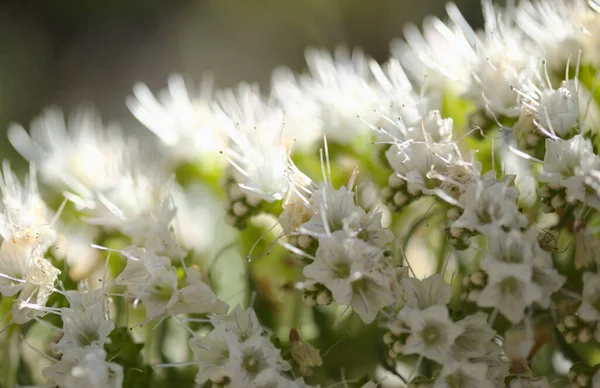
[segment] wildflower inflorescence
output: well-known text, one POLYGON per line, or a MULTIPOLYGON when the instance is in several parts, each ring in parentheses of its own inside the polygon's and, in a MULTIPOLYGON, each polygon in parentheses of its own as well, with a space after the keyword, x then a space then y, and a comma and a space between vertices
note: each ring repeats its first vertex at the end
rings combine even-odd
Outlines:
POLYGON ((430 16, 422 27, 406 26, 404 39, 392 43, 392 59, 380 65, 360 50, 306 50, 308 73, 275 70, 268 95, 249 83, 229 90, 214 90, 207 78, 197 93, 177 74, 168 79, 168 88, 155 97, 146 85, 136 84, 126 106, 161 141, 151 145, 102 122, 95 111, 83 108, 66 121, 59 108, 49 108, 26 129, 14 123, 7 132, 12 145, 30 164, 30 172, 22 185, 7 161, 2 165, 0 231, 0 309, 5 315, 1 335, 34 351, 32 357, 11 356, 4 373, 8 385, 39 383, 68 388, 165 386, 174 382, 205 387, 378 387, 394 379, 412 387, 446 388, 541 387, 600 387, 600 141, 600 100, 597 87, 600 70, 600 13, 591 0, 523 0, 500 7, 483 0, 484 29, 473 30, 454 4, 447 4, 447 22, 430 16))

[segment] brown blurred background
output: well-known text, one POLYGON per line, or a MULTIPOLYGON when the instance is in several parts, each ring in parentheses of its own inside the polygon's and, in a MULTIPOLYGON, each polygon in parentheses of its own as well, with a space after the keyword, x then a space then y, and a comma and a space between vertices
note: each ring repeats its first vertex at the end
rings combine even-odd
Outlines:
MULTIPOLYGON (((428 13, 443 17, 445 0, 126 0, 4 0, 0 5, 0 133, 0 156, 13 158, 14 154, 6 143, 4 132, 10 121, 16 121, 28 127, 30 121, 45 106, 56 103, 67 111, 83 102, 91 102, 99 108, 104 118, 117 121, 127 128, 141 127, 128 112, 124 101, 135 81, 142 81, 155 90, 164 87, 169 73, 180 72, 198 81, 205 72, 214 73, 218 87, 231 86, 242 80, 267 84, 271 70, 279 64, 300 71, 304 69, 303 50, 309 46, 328 48, 343 43, 350 47, 359 46, 382 62, 388 57, 389 41, 402 35, 402 26, 407 22, 420 23, 428 13)), ((458 5, 473 25, 481 25, 480 0, 457 0, 458 5)))

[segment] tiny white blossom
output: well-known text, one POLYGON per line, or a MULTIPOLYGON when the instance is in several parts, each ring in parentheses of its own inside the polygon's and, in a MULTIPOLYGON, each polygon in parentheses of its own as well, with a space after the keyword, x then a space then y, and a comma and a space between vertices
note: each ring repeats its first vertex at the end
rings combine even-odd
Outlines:
POLYGON ((234 333, 237 338, 241 341, 244 341, 255 336, 259 336, 263 334, 264 330, 260 324, 256 315, 256 314, 252 308, 245 310, 238 304, 235 308, 226 315, 214 315, 209 318, 215 328, 220 328, 228 332, 234 333))
POLYGON ((94 207, 97 203, 94 191, 104 189, 114 184, 124 164, 136 150, 137 144, 130 139, 125 138, 120 129, 114 125, 104 126, 95 110, 88 108, 80 108, 66 122, 63 114, 59 108, 53 107, 47 109, 31 123, 31 135, 27 134, 24 128, 16 124, 10 126, 8 133, 11 144, 25 159, 41 167, 42 180, 59 190, 70 190, 78 200, 77 204, 82 207, 94 207))
POLYGON ((532 276, 532 266, 527 264, 501 263, 497 263, 485 260, 481 267, 488 273, 488 282, 478 297, 477 304, 482 307, 489 307, 498 309, 509 321, 515 324, 520 322, 524 317, 524 312, 527 307, 540 299, 542 292, 539 286, 531 282, 532 276))
POLYGON ((231 141, 230 147, 224 151, 234 169, 234 177, 242 190, 246 193, 260 198, 268 202, 273 202, 283 199, 290 189, 293 172, 289 158, 289 144, 283 133, 283 111, 277 107, 264 101, 257 90, 251 86, 242 84, 238 88, 237 93, 226 91, 220 95, 220 105, 216 112, 220 124, 231 141))
POLYGON ((129 109, 136 118, 159 138, 165 146, 169 148, 169 156, 177 161, 218 160, 218 152, 225 144, 225 137, 219 129, 212 106, 212 86, 209 79, 205 78, 198 93, 190 92, 186 86, 185 81, 181 75, 174 74, 168 78, 168 88, 160 92, 157 99, 146 85, 138 83, 133 86, 133 96, 128 98, 126 102, 129 109))
POLYGON ((370 129, 358 116, 367 122, 373 122, 377 121, 377 114, 373 111, 385 106, 387 101, 381 89, 374 81, 369 65, 369 59, 361 50, 354 50, 351 54, 344 47, 338 47, 335 51, 333 56, 327 52, 314 49, 307 49, 306 56, 310 76, 301 80, 307 94, 313 98, 320 106, 320 116, 323 123, 324 132, 329 139, 344 144, 348 144, 359 138, 364 138, 370 134, 370 129))
POLYGON ((596 209, 600 209, 600 197, 598 193, 593 190, 589 190, 586 184, 586 178, 592 171, 600 169, 600 157, 594 153, 591 141, 583 136, 579 134, 568 140, 556 139, 546 139, 546 150, 543 168, 539 175, 539 180, 551 184, 557 184, 566 188, 568 201, 580 201, 596 209))
POLYGON ((353 238, 347 238, 343 232, 339 231, 328 237, 319 239, 319 245, 313 262, 304 268, 303 272, 306 277, 317 281, 325 285, 331 292, 336 303, 351 306, 364 322, 369 323, 374 320, 380 309, 392 303, 393 299, 389 267, 385 265, 385 260, 381 249, 368 244, 361 240, 353 238))
MULTIPOLYGON (((585 272, 582 276, 583 281, 582 302, 580 308, 579 306, 578 314, 580 318, 588 322, 600 322, 600 309, 598 308, 600 300, 600 274, 596 274, 591 272, 585 272)), ((596 332, 600 335, 600 329, 596 332)))
POLYGON ((497 386, 487 378, 487 374, 488 366, 484 363, 473 363, 466 361, 457 362, 452 360, 451 362, 445 363, 439 376, 434 383, 433 388, 494 388, 497 386))
POLYGON ((230 362, 225 366, 227 376, 231 379, 231 383, 233 387, 247 387, 264 370, 272 370, 276 372, 282 372, 290 369, 290 365, 281 357, 280 352, 266 337, 260 336, 256 336, 240 343, 238 340, 228 336, 226 340, 230 342, 229 347, 231 353, 230 362))
POLYGON ((500 227, 513 228, 521 228, 526 226, 528 222, 525 216, 520 212, 517 204, 518 190, 513 184, 514 176, 505 176, 501 181, 495 178, 496 174, 493 170, 483 176, 481 180, 473 180, 468 184, 464 193, 459 197, 459 201, 464 207, 463 213, 456 221, 453 225, 486 234, 492 229, 496 229, 500 227))
POLYGON ((435 274, 427 278, 420 280, 415 278, 407 277, 402 278, 401 283, 403 291, 403 296, 408 307, 422 310, 435 305, 445 305, 449 303, 452 297, 452 288, 444 279, 442 275, 435 274))
POLYGON ((104 300, 100 300, 93 305, 82 310, 78 310, 71 308, 65 308, 61 309, 61 316, 63 323, 63 329, 64 335, 54 347, 56 349, 63 353, 73 348, 84 348, 88 347, 97 348, 102 348, 106 342, 109 335, 115 327, 114 323, 105 317, 104 300))
POLYGON ((442 364, 446 362, 450 356, 450 351, 453 344, 456 339, 464 330, 464 328, 450 320, 447 307, 442 305, 435 305, 422 310, 411 310, 408 313, 408 318, 410 329, 410 333, 403 350, 404 354, 417 354, 442 364))
POLYGON ((482 312, 478 312, 468 316, 457 323, 465 329, 456 339, 453 348, 453 353, 456 359, 471 358, 486 355, 486 345, 495 337, 496 333, 487 322, 488 316, 482 312))
POLYGON ((229 337, 235 337, 235 334, 227 331, 222 328, 216 328, 205 336, 201 337, 193 337, 188 341, 190 348, 193 352, 196 363, 199 369, 195 379, 196 383, 201 385, 210 379, 219 379, 226 376, 226 366, 230 359, 231 353, 230 344, 235 343, 226 339, 229 337))
POLYGON ((116 363, 106 362, 106 352, 100 348, 73 348, 64 354, 61 360, 57 363, 43 370, 43 375, 61 388, 77 388, 81 387, 98 388, 121 388, 124 378, 122 366, 116 363))

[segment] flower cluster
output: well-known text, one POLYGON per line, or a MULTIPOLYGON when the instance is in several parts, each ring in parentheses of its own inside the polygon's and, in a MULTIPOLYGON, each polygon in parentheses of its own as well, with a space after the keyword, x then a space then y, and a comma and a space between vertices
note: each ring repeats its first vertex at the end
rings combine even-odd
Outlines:
POLYGON ((600 72, 600 12, 592 0, 522 0, 501 8, 482 0, 484 29, 475 31, 453 3, 448 5, 446 22, 430 16, 422 27, 406 26, 404 39, 392 43, 392 59, 380 65, 360 50, 306 50, 308 72, 301 74, 277 68, 266 96, 257 85, 243 83, 233 89, 217 90, 206 79, 197 93, 177 74, 168 79, 168 88, 155 96, 143 83, 136 84, 127 104, 133 115, 160 140, 155 144, 126 134, 115 125, 104 125, 95 111, 83 108, 66 121, 59 108, 49 108, 26 129, 14 123, 7 132, 12 145, 31 165, 24 185, 6 162, 2 166, 0 228, 0 312, 6 313, 1 336, 25 349, 0 365, 7 386, 36 383, 66 388, 179 385, 221 388, 396 386, 437 388, 600 387, 600 98, 596 88, 600 72), (38 190, 37 172, 44 185, 38 190))

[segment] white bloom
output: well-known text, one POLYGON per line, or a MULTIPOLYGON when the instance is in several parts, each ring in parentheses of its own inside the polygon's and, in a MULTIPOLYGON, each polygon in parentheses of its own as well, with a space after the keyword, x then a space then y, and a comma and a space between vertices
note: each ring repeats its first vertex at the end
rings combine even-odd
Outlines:
POLYGON ((240 85, 235 95, 233 91, 227 91, 220 95, 220 107, 216 111, 217 117, 225 132, 229 137, 232 144, 225 152, 231 164, 235 169, 235 178, 244 192, 270 202, 283 199, 290 189, 293 174, 289 159, 289 144, 283 133, 283 111, 265 102, 256 89, 248 85, 240 85))
POLYGON ((62 356, 62 360, 51 366, 44 369, 43 375, 61 388, 78 388, 82 387, 97 388, 117 388, 122 386, 123 380, 123 368, 119 365, 115 363, 106 362, 106 352, 100 348, 72 348, 62 356))
POLYGON ((373 75, 389 101, 389 108, 383 111, 382 113, 389 116, 390 120, 380 120, 379 125, 386 130, 388 136, 378 136, 382 140, 387 139, 391 136, 399 139, 403 139, 407 128, 415 127, 427 116, 427 112, 433 109, 439 109, 441 106, 441 97, 439 91, 433 91, 426 95, 418 94, 413 88, 412 84, 397 58, 392 58, 382 66, 372 59, 369 63, 373 75))
POLYGON ((230 337, 236 338, 234 334, 227 331, 222 328, 216 328, 203 337, 192 337, 189 341, 189 345, 194 355, 195 360, 198 365, 199 369, 195 379, 196 383, 201 385, 210 379, 219 379, 226 376, 226 366, 230 359, 231 354, 230 345, 235 343, 226 339, 230 337))
POLYGON ((170 193, 172 185, 172 179, 168 180, 160 173, 143 173, 139 171, 122 174, 116 185, 98 193, 101 205, 92 211, 89 217, 84 220, 92 224, 118 229, 124 234, 131 237, 133 244, 143 246, 148 249, 163 253, 170 253, 174 256, 180 255, 181 251, 177 245, 172 231, 171 224, 176 212, 170 193))
POLYGON ((450 320, 447 307, 442 305, 435 305, 423 310, 411 310, 408 314, 408 318, 410 329, 410 335, 407 340, 403 352, 405 354, 417 354, 442 364, 446 362, 450 356, 450 351, 453 344, 456 339, 464 330, 461 326, 450 320))
POLYGON ((169 268, 164 267, 155 270, 149 274, 147 281, 141 284, 128 286, 128 291, 143 303, 146 310, 147 319, 150 320, 160 317, 168 313, 169 311, 177 301, 177 274, 169 268))
POLYGON ((433 388, 494 388, 497 386, 488 380, 487 373, 488 366, 484 363, 473 363, 466 361, 450 361, 452 362, 445 363, 439 376, 434 383, 433 388))
MULTIPOLYGON (((579 104, 579 83, 577 79, 562 81, 559 89, 554 89, 550 83, 539 88, 533 81, 527 83, 519 93, 523 97, 521 103, 526 110, 535 116, 534 124, 538 127, 541 132, 550 136, 566 137, 572 133, 573 129, 579 126, 580 105, 579 104)), ((537 79, 542 79, 542 75, 538 75, 537 79)))
POLYGON ((597 28, 598 15, 587 5, 585 0, 537 0, 520 2, 516 14, 516 20, 522 30, 544 49, 544 54, 553 70, 562 70, 570 54, 574 59, 582 49, 584 55, 584 62, 597 60, 599 52, 597 46, 597 40, 590 29, 597 28))
POLYGON ((487 322, 488 316, 482 312, 477 312, 457 322, 457 324, 463 327, 464 331, 456 339, 453 348, 453 354, 456 359, 471 358, 486 355, 486 345, 495 337, 496 333, 487 322))
POLYGON ((201 84, 199 93, 190 93, 186 87, 184 79, 181 75, 171 75, 168 80, 168 88, 160 92, 157 99, 146 85, 139 83, 135 84, 133 90, 134 96, 128 98, 126 102, 129 109, 136 118, 159 138, 165 146, 169 147, 169 154, 172 159, 188 161, 195 161, 199 159, 207 160, 211 159, 218 160, 218 152, 226 144, 224 136, 219 130, 218 124, 212 109, 212 85, 208 78, 201 84))
MULTIPOLYGON (((477 59, 476 55, 458 24, 451 22, 446 24, 437 18, 431 16, 426 18, 423 24, 423 34, 415 25, 407 24, 404 28, 404 37, 406 42, 399 40, 392 42, 392 54, 399 59, 415 80, 431 88, 448 86, 459 91, 463 91, 470 84, 471 66, 477 59)), ((456 6, 450 5, 453 10, 456 6)))
POLYGON ((302 225, 302 229, 317 235, 325 235, 327 231, 334 232, 343 230, 351 216, 355 215, 361 217, 366 213, 361 207, 356 205, 354 199, 354 193, 351 188, 343 186, 338 190, 334 189, 331 183, 327 182, 322 184, 319 188, 312 193, 310 206, 313 210, 312 218, 306 223, 302 225))
POLYGON ((376 122, 378 117, 374 110, 384 108, 387 101, 378 85, 374 81, 369 65, 369 60, 362 51, 354 50, 351 54, 344 47, 338 47, 335 51, 333 56, 327 52, 314 49, 307 49, 306 56, 310 77, 301 78, 305 92, 315 100, 320 106, 320 116, 323 123, 323 130, 329 139, 344 144, 348 144, 359 138, 364 138, 370 134, 370 129, 358 116, 368 122, 376 122))
POLYGON ((557 184, 566 188, 568 201, 580 201, 596 209, 600 209, 600 198, 598 193, 593 190, 590 190, 586 183, 588 178, 592 173, 600 168, 600 159, 594 152, 590 140, 579 134, 568 140, 556 139, 546 139, 546 150, 543 168, 539 175, 539 180, 551 184, 557 184))
POLYGON ((83 311, 101 302, 105 302, 105 297, 107 293, 107 288, 100 288, 93 290, 88 290, 86 286, 81 290, 65 290, 65 296, 69 303, 70 309, 79 311, 83 311))
POLYGON ((270 97, 279 103, 284 111, 284 117, 285 123, 283 127, 283 132, 285 137, 288 141, 292 140, 294 149, 300 149, 300 151, 310 152, 313 148, 323 137, 323 130, 324 124, 320 117, 320 106, 314 97, 305 90, 291 70, 284 68, 280 68, 273 71, 271 82, 271 92, 270 97))
POLYGON ((187 283, 182 289, 178 287, 177 275, 172 268, 164 267, 152 270, 144 283, 129 286, 128 290, 142 302, 145 306, 148 320, 152 320, 167 314, 192 313, 227 313, 228 305, 219 299, 207 285, 201 281, 199 273, 193 269, 188 269, 186 276, 187 283))
POLYGON ((238 340, 231 337, 226 337, 226 341, 230 342, 229 347, 231 353, 230 357, 230 361, 226 366, 226 375, 232 380, 231 385, 234 387, 247 387, 262 371, 270 369, 276 372, 282 372, 290 369, 290 365, 281 357, 280 352, 266 337, 260 336, 256 336, 240 343, 238 340))
POLYGON ((85 207, 93 207, 96 202, 94 192, 111 186, 119 176, 120 169, 124 162, 135 149, 137 145, 125 139, 120 129, 114 126, 104 127, 97 113, 90 108, 80 108, 66 123, 63 114, 59 108, 53 107, 47 109, 31 123, 31 135, 28 135, 23 127, 13 124, 8 131, 10 142, 24 158, 41 167, 40 173, 44 181, 60 190, 67 189, 74 193, 80 198, 79 205, 85 207))
POLYGON ((518 228, 525 227, 528 223, 526 218, 519 210, 517 204, 518 190, 513 184, 514 176, 506 176, 501 180, 497 180, 495 171, 490 171, 483 176, 481 180, 473 180, 469 182, 464 193, 459 197, 459 201, 464 207, 463 213, 456 221, 453 225, 457 227, 462 227, 471 230, 475 230, 484 234, 488 233, 491 229, 495 230, 500 227, 513 228, 518 228))
POLYGON ((2 164, 2 174, 0 178, 0 189, 2 193, 2 205, 0 209, 0 234, 5 239, 9 239, 17 234, 23 236, 27 235, 36 240, 45 252, 56 239, 54 214, 41 197, 38 188, 35 168, 30 165, 30 173, 22 186, 16 175, 12 172, 9 162, 5 160, 2 164))
POLYGON ((315 237, 325 236, 331 232, 344 231, 348 237, 356 237, 380 248, 386 247, 393 239, 393 234, 381 225, 382 213, 374 211, 367 212, 355 203, 355 193, 350 189, 343 186, 337 190, 329 183, 323 183, 318 189, 313 192, 308 208, 299 203, 291 209, 296 211, 297 215, 290 214, 283 219, 289 229, 300 221, 289 219, 290 215, 302 219, 311 216, 309 220, 301 225, 300 233, 304 232, 315 237))
POLYGON ((257 318, 256 314, 252 308, 245 310, 238 304, 228 315, 214 315, 209 318, 215 329, 221 329, 234 334, 241 342, 251 338, 262 335, 264 331, 257 318))
POLYGON ((319 239, 319 245, 313 263, 305 267, 303 272, 306 277, 317 281, 325 285, 331 292, 336 303, 351 306, 364 322, 369 323, 373 321, 380 309, 393 302, 393 296, 391 288, 390 266, 386 266, 382 250, 355 238, 347 238, 344 233, 337 231, 332 236, 319 239))
POLYGON ((225 314, 229 308, 228 304, 217 298, 215 294, 208 285, 201 281, 199 272, 195 269, 191 268, 186 271, 186 285, 182 288, 178 289, 176 293, 177 301, 169 310, 170 314, 188 313, 205 314, 203 313, 225 314))
POLYGON ((403 291, 403 296, 408 307, 422 310, 435 305, 445 305, 449 303, 452 297, 452 287, 444 280, 442 275, 435 274, 422 280, 414 278, 406 277, 402 278, 401 283, 403 291))
POLYGON ((587 272, 582 275, 583 282, 582 301, 580 308, 579 306, 578 314, 580 318, 588 322, 596 322, 600 321, 600 311, 599 307, 600 297, 600 275, 589 272, 587 272))
POLYGON ((5 297, 19 295, 12 308, 13 321, 18 324, 23 324, 36 316, 45 314, 39 307, 43 307, 54 290, 54 285, 60 272, 57 268, 53 267, 49 260, 44 258, 38 239, 33 236, 30 231, 21 232, 17 231, 13 236, 3 241, 0 247, 0 293, 5 297))
POLYGON ((64 335, 54 347, 61 353, 67 352, 69 349, 90 347, 95 348, 102 348, 106 342, 109 335, 115 327, 113 322, 106 319, 105 315, 104 300, 100 300, 93 305, 82 310, 76 310, 72 308, 65 308, 61 309, 61 316, 63 323, 63 329, 64 335))
POLYGON ((508 8, 503 12, 496 9, 490 0, 483 0, 482 4, 485 26, 485 36, 482 38, 465 23, 457 9, 450 13, 450 17, 464 29, 464 33, 470 41, 477 56, 476 60, 472 66, 472 81, 466 95, 476 100, 479 107, 484 107, 491 113, 514 117, 519 115, 519 110, 514 108, 517 104, 517 95, 513 92, 512 87, 520 88, 531 76, 537 62, 536 47, 528 40, 523 32, 519 29, 514 21, 514 9, 508 8))
POLYGON ((437 173, 442 173, 446 170, 449 161, 454 159, 455 146, 449 143, 435 143, 424 141, 412 141, 398 142, 391 147, 385 154, 390 166, 399 174, 397 175, 407 181, 407 190, 410 195, 417 196, 424 189, 429 188, 427 183, 428 179, 428 174, 433 171, 437 173))
POLYGON ((171 263, 170 259, 164 256, 160 256, 153 252, 142 248, 130 247, 122 252, 125 257, 127 257, 127 263, 124 269, 117 277, 114 282, 118 285, 133 286, 138 286, 147 283, 150 277, 155 271, 160 270, 170 265, 171 263))
POLYGON ((532 266, 527 264, 504 263, 485 260, 481 266, 488 274, 488 282, 485 288, 481 292, 477 301, 477 304, 482 307, 489 307, 498 309, 509 321, 515 324, 520 322, 524 317, 524 310, 534 302, 538 301, 541 297, 542 293, 541 288, 532 282, 532 266))

